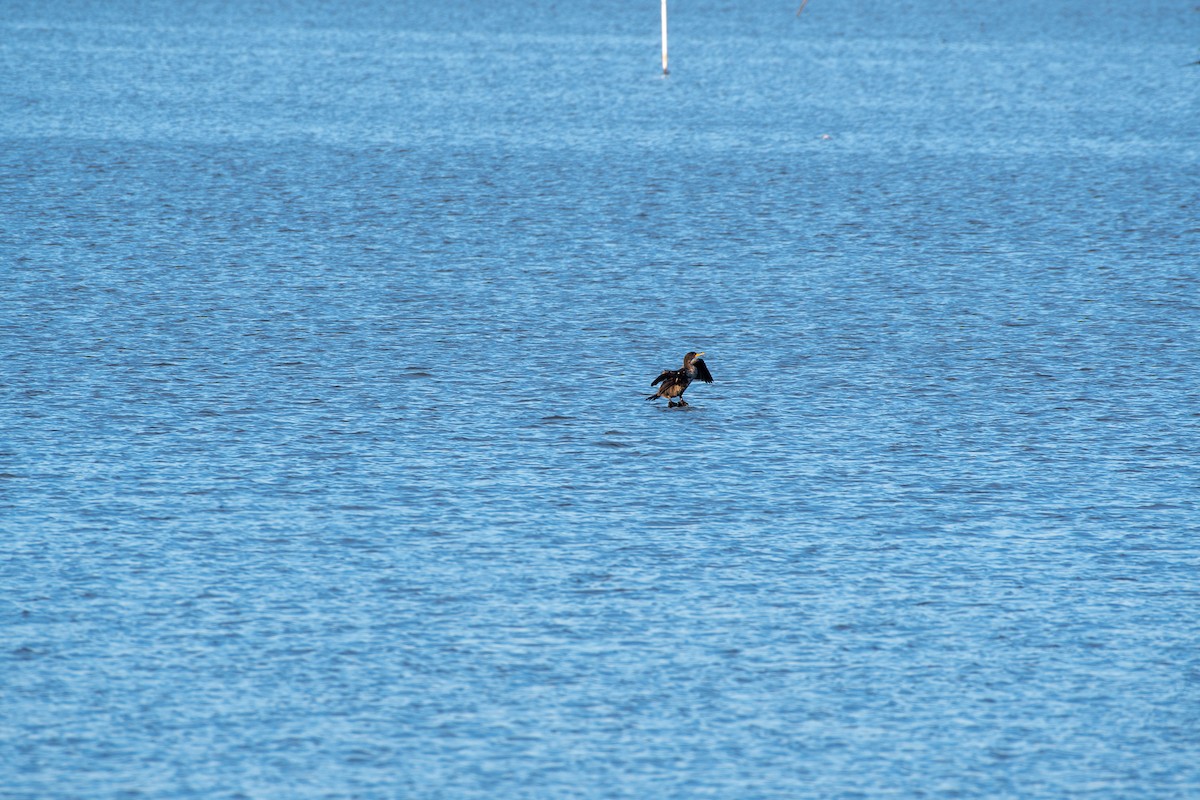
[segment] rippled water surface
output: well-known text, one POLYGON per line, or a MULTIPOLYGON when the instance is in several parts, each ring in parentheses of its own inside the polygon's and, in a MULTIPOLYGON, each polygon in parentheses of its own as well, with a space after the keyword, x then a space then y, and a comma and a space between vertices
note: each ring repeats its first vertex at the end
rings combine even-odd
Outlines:
POLYGON ((1200 399, 1200 78, 1197 10, 1185 2, 827 2, 673 2, 670 77, 659 75, 658 4, 615 2, 103 3, 12 1, 0 26, 0 798, 555 798, 1200 797, 1200 399), (701 349, 717 382, 692 386, 683 410, 645 401, 651 378, 701 349))

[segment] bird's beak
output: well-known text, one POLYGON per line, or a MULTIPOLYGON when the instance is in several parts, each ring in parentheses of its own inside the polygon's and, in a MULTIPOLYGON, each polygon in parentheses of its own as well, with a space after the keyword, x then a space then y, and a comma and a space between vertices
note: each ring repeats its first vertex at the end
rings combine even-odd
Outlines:
POLYGON ((706 354, 702 351, 697 353, 696 352, 696 357, 699 357, 704 355, 706 354))

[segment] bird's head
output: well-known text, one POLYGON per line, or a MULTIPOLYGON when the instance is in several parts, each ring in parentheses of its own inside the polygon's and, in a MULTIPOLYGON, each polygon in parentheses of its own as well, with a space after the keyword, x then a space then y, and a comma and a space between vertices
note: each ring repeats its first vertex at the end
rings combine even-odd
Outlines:
POLYGON ((699 357, 705 354, 703 351, 697 352, 691 351, 693 352, 688 352, 685 356, 685 363, 690 363, 699 357))

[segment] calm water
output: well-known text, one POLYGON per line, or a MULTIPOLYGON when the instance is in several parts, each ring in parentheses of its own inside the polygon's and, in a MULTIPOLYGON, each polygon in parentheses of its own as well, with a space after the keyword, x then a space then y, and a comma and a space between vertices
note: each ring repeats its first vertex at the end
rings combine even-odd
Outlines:
POLYGON ((658 3, 587 2, 103 3, 9 0, 0 21, 0 791, 2 798, 1170 798, 1200 797, 1200 66, 1200 15, 1190 2, 1065 0, 808 3, 673 2, 671 77, 658 74, 658 3), (651 378, 702 349, 717 383, 693 386, 682 411, 643 401, 651 378))

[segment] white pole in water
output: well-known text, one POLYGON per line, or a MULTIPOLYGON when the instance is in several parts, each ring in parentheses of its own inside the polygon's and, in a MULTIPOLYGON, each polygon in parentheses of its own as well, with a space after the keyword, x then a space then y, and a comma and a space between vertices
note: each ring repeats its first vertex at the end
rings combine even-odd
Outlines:
POLYGON ((662 65, 663 75, 668 75, 668 44, 667 21, 667 0, 661 0, 661 17, 662 39, 662 65))

